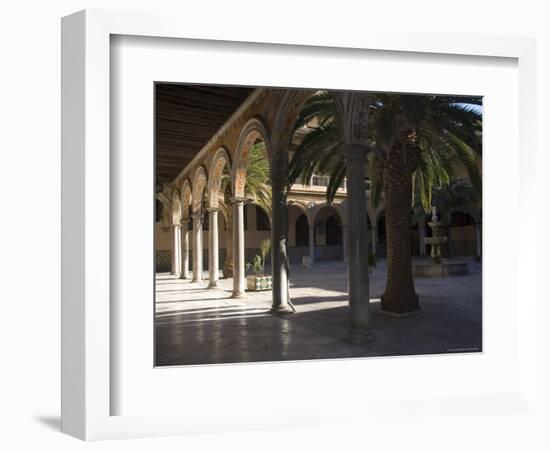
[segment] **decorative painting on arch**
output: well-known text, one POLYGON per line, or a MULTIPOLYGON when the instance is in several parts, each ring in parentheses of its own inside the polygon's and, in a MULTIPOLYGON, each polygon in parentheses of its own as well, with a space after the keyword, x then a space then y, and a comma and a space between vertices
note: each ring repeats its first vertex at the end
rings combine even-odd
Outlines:
POLYGON ((482 232, 482 97, 474 96, 346 91, 157 82, 154 87, 155 185, 154 253, 155 261, 155 367, 205 364, 476 352, 482 352, 482 232))

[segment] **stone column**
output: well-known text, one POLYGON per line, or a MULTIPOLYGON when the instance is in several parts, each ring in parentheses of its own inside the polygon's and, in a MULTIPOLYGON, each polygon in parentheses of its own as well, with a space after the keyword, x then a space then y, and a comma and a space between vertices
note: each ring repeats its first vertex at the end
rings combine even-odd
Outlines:
POLYGON ((202 221, 202 217, 201 213, 195 213, 193 216, 193 282, 198 282, 202 281, 203 255, 203 244, 202 221))
POLYGON ((343 151, 346 158, 346 166, 348 211, 348 232, 349 236, 348 265, 350 320, 351 331, 360 334, 366 334, 369 322, 369 287, 368 264, 368 244, 367 227, 365 226, 366 208, 365 178, 366 146, 355 144, 344 145, 343 151))
POLYGON ((347 252, 348 254, 348 248, 349 244, 348 243, 349 237, 348 228, 347 224, 343 226, 343 262, 348 262, 348 257, 347 252))
POLYGON ((178 222, 177 224, 172 224, 172 251, 171 270, 171 274, 179 277, 181 274, 181 226, 178 222))
POLYGON ((181 279, 189 279, 189 234, 188 229, 189 219, 182 219, 182 230, 181 235, 182 239, 182 243, 181 247, 182 251, 182 264, 181 279))
POLYGON ((219 247, 218 224, 218 208, 208 208, 209 216, 209 247, 208 251, 209 259, 209 287, 214 288, 218 286, 219 270, 219 247))
POLYGON ((424 242, 425 234, 425 219, 421 219, 419 222, 419 246, 420 256, 422 257, 426 256, 425 247, 425 240, 424 242))
POLYGON ((475 222, 476 238, 476 253, 478 257, 481 257, 482 252, 481 237, 481 223, 478 221, 475 222))
POLYGON ((377 250, 376 252, 377 244, 377 228, 376 224, 373 224, 371 230, 371 235, 372 239, 371 240, 371 252, 372 252, 374 256, 376 256, 377 250))
POLYGON ((284 192, 284 185, 282 181, 274 177, 272 179, 272 225, 271 229, 272 287, 272 306, 271 311, 275 313, 290 313, 292 310, 289 305, 288 271, 287 244, 287 213, 286 200, 284 192))
POLYGON ((309 250, 310 264, 312 265, 314 264, 315 252, 315 234, 314 232, 315 228, 314 224, 312 227, 310 224, 309 229, 309 250))
POLYGON ((232 198, 233 206, 233 297, 243 297, 245 294, 246 281, 245 276, 245 248, 244 225, 244 210, 245 198, 232 198))

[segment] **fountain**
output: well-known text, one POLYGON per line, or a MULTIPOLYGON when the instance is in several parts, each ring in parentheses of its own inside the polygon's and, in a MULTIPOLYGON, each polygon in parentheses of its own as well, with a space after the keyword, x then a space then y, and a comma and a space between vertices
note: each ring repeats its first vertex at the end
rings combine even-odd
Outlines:
POLYGON ((468 273, 468 266, 466 261, 462 261, 449 259, 442 259, 442 254, 441 249, 443 244, 447 243, 448 239, 446 235, 448 228, 445 223, 441 222, 437 215, 437 209, 434 205, 432 208, 432 215, 431 220, 428 224, 432 231, 432 237, 428 237, 424 238, 424 242, 430 245, 431 249, 431 260, 413 261, 413 276, 420 277, 440 277, 464 275, 468 273))
POLYGON ((437 215, 437 210, 435 206, 432 209, 432 215, 431 222, 428 222, 428 226, 432 229, 432 237, 427 237, 423 241, 431 246, 431 256, 433 264, 441 264, 441 246, 448 241, 448 237, 446 235, 447 227, 439 219, 437 215))

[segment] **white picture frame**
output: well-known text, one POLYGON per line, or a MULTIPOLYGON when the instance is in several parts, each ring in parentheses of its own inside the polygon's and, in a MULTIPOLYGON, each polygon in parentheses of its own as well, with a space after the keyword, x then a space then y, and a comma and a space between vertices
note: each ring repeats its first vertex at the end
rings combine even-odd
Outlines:
MULTIPOLYGON (((193 414, 133 414, 111 415, 113 391, 118 388, 112 381, 110 366, 113 358, 110 335, 115 332, 111 320, 110 299, 112 295, 110 275, 111 241, 110 187, 113 175, 110 168, 110 109, 112 99, 110 89, 111 35, 133 36, 323 47, 333 52, 339 49, 364 49, 388 52, 510 58, 518 62, 519 94, 518 107, 519 165, 518 198, 529 198, 534 189, 529 177, 535 166, 535 45, 532 39, 508 37, 486 37, 438 33, 414 34, 385 33, 364 30, 329 36, 312 34, 306 39, 292 32, 283 33, 275 27, 266 26, 261 37, 243 28, 206 29, 186 18, 170 15, 88 10, 65 17, 62 23, 62 126, 62 431, 85 440, 155 436, 202 432, 242 430, 316 423, 353 422, 382 415, 387 420, 397 420, 404 414, 452 415, 495 414, 505 408, 521 414, 536 411, 536 344, 536 271, 534 267, 536 244, 534 233, 523 236, 521 246, 513 249, 519 260, 532 261, 531 267, 518 266, 517 276, 523 286, 521 306, 517 314, 519 374, 510 390, 487 394, 482 392, 461 397, 420 394, 420 399, 399 397, 388 402, 353 400, 319 410, 320 404, 289 405, 281 404, 248 416, 233 405, 218 405, 223 414, 233 414, 232 420, 223 420, 221 415, 193 414), (402 402, 398 412, 391 410, 396 400, 402 402)), ((523 220, 536 222, 531 200, 516 205, 523 220)), ((312 370, 308 363, 296 363, 305 371, 312 370)), ((275 365, 264 365, 264 371, 275 370, 275 365)))

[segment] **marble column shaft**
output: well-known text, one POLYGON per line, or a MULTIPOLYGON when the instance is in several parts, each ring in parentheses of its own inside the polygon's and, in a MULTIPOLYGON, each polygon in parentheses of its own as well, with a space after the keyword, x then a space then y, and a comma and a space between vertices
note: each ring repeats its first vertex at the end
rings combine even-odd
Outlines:
POLYGON ((343 262, 347 263, 348 259, 348 255, 349 239, 348 227, 347 225, 343 225, 342 229, 343 233, 343 262))
POLYGON ((213 288, 218 286, 219 270, 219 247, 218 224, 218 208, 208 208, 209 216, 209 247, 208 251, 209 259, 209 287, 213 288))
POLYGON ((196 282, 202 281, 203 255, 203 244, 202 221, 202 213, 195 213, 193 216, 193 281, 196 282))
POLYGON ((171 272, 172 275, 180 276, 181 272, 181 226, 178 222, 178 224, 172 224, 172 249, 171 272))
POLYGON ((182 219, 182 229, 181 234, 182 246, 181 244, 182 252, 182 264, 181 279, 188 279, 189 277, 189 234, 188 229, 189 219, 182 219))
POLYGON ((272 279, 272 312, 279 313, 285 313, 293 311, 289 305, 288 270, 287 245, 287 220, 286 216, 287 212, 286 198, 284 192, 284 185, 282 181, 274 178, 272 181, 272 216, 271 239, 272 279))
POLYGON ((241 297, 245 295, 246 282, 245 273, 245 247, 244 224, 244 212, 245 198, 232 198, 233 206, 233 297, 241 297))
POLYGON ((367 215, 366 206, 365 179, 365 167, 367 147, 356 144, 347 144, 343 150, 346 158, 348 230, 349 237, 348 262, 349 295, 350 315, 350 326, 353 330, 366 331, 369 323, 369 287, 368 264, 368 241, 367 228, 364 223, 367 215))

